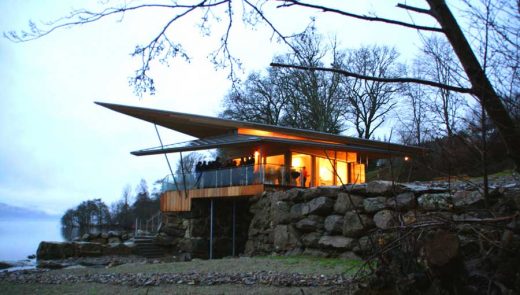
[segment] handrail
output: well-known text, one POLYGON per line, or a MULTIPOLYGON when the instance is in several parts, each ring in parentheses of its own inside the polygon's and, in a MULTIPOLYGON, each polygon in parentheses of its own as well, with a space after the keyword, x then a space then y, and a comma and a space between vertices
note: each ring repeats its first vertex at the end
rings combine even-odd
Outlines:
MULTIPOLYGON (((214 169, 188 173, 184 173, 183 176, 186 180, 185 185, 174 187, 171 181, 172 175, 167 175, 162 182, 162 191, 180 191, 192 189, 225 187, 230 186, 238 186, 258 184, 269 184, 285 186, 296 186, 296 181, 302 173, 302 167, 289 166, 289 170, 285 165, 275 164, 257 164, 253 165, 246 165, 230 167, 225 167, 214 169)), ((179 172, 176 177, 179 177, 179 172)))
POLYGON ((145 219, 144 225, 144 229, 143 227, 142 220, 136 217, 135 231, 134 235, 135 237, 142 236, 142 234, 146 235, 150 235, 157 234, 159 230, 162 220, 162 213, 163 212, 159 211, 158 212, 146 220, 145 219))

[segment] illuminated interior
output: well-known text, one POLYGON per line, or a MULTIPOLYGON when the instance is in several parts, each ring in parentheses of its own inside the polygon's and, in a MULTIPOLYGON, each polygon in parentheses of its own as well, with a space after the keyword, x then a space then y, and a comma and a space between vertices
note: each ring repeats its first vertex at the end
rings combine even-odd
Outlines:
POLYGON ((336 180, 336 185, 348 184, 348 177, 347 173, 348 169, 347 163, 343 161, 337 161, 336 164, 336 173, 337 171, 336 180))
POLYGON ((296 186, 304 186, 308 187, 313 185, 312 182, 312 159, 310 155, 298 153, 292 153, 292 160, 291 165, 293 170, 300 173, 300 176, 294 180, 296 186), (304 174, 307 174, 305 178, 305 183, 302 182, 304 177, 300 177, 304 174))
POLYGON ((296 136, 280 133, 262 130, 254 129, 242 128, 238 128, 238 134, 246 135, 250 135, 266 137, 270 137, 286 139, 301 140, 317 142, 325 143, 338 144, 335 142, 320 140, 311 139, 303 137, 296 136))
POLYGON ((316 157, 316 170, 318 173, 317 177, 316 175, 317 181, 317 185, 320 186, 325 186, 334 185, 334 170, 331 161, 325 158, 320 157, 316 157))

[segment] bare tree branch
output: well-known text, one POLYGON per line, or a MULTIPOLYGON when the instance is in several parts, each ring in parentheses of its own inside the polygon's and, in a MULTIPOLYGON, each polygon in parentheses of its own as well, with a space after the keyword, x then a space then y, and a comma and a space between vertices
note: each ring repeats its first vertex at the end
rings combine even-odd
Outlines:
POLYGON ((432 16, 432 14, 431 10, 427 9, 419 8, 415 7, 400 3, 399 4, 398 2, 397 7, 408 10, 418 13, 426 14, 427 15, 432 16))
POLYGON ((320 10, 324 12, 330 12, 344 16, 355 18, 367 21, 381 22, 415 29, 419 30, 437 32, 444 32, 441 28, 425 26, 417 25, 412 24, 400 21, 389 19, 356 14, 324 6, 301 2, 297 0, 276 0, 284 3, 277 7, 285 7, 298 6, 320 10))
POLYGON ((387 78, 367 76, 347 71, 341 69, 320 67, 313 67, 294 65, 285 64, 277 63, 271 63, 270 66, 275 67, 287 68, 291 68, 303 70, 332 72, 355 78, 373 81, 391 83, 414 83, 438 88, 463 93, 473 94, 474 93, 473 89, 453 86, 435 82, 431 81, 413 78, 387 78))

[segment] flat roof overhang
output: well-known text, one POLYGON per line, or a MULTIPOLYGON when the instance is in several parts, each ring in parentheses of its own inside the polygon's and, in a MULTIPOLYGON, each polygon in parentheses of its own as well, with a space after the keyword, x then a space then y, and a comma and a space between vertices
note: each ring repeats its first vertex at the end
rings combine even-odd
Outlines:
POLYGON ((320 151, 331 150, 337 151, 356 152, 373 156, 385 157, 407 155, 399 151, 386 150, 379 148, 374 148, 337 143, 328 143, 288 139, 251 136, 247 136, 235 134, 216 137, 200 139, 158 147, 157 147, 130 152, 134 155, 138 156, 153 155, 169 153, 194 151, 218 148, 238 148, 251 147, 255 145, 264 145, 279 146, 291 149, 303 148, 320 151))
MULTIPOLYGON (((182 113, 123 105, 95 102, 97 104, 115 111, 173 130, 204 140, 208 140, 222 136, 237 134, 238 129, 248 129, 274 132, 291 136, 302 137, 314 142, 310 143, 306 141, 277 141, 281 144, 309 144, 315 146, 316 141, 322 141, 338 143, 330 148, 341 146, 342 150, 373 152, 378 153, 388 154, 387 157, 393 154, 404 155, 414 155, 426 153, 427 149, 418 147, 358 138, 295 128, 248 122, 218 118, 182 113)), ((188 151, 187 146, 182 150, 180 146, 174 147, 172 144, 169 151, 163 150, 159 153, 181 151, 188 151)), ((229 147, 249 143, 244 142, 222 142, 221 144, 229 147)), ((258 136, 256 140, 263 142, 278 142, 271 138, 258 136)), ((152 149, 137 151, 132 153, 136 155, 141 155, 150 154, 152 149)), ((200 150, 207 149, 207 147, 195 148, 199 145, 194 145, 191 150, 200 150)), ((218 145, 211 148, 222 147, 218 145)))

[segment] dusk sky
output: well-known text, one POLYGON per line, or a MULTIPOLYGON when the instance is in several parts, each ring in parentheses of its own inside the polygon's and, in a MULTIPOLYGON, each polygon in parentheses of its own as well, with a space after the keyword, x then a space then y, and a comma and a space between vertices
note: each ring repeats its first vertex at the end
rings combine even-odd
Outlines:
MULTIPOLYGON (((109 205, 120 198, 124 186, 129 184, 134 188, 141 178, 146 179, 150 187, 154 181, 167 175, 169 171, 163 156, 137 157, 130 155, 130 151, 159 145, 153 125, 100 107, 93 102, 100 101, 214 116, 220 112, 223 98, 230 86, 225 69, 217 71, 206 57, 216 46, 219 34, 205 39, 196 28, 197 18, 192 18, 177 24, 171 35, 186 42, 185 47, 194 59, 189 64, 180 60, 171 62, 170 67, 155 65, 152 74, 156 79, 157 91, 155 96, 146 95, 137 98, 127 80, 137 68, 138 60, 129 56, 135 46, 146 42, 156 33, 168 16, 163 11, 156 11, 129 13, 123 18, 115 17, 79 27, 59 30, 38 40, 22 43, 13 43, 2 37, 0 42, 0 202, 16 206, 29 207, 59 214, 87 199, 101 198, 109 205)), ((336 33, 342 47, 351 48, 374 43, 396 46, 403 56, 403 60, 412 56, 420 45, 420 39, 414 30, 380 24, 374 24, 318 13, 317 24, 318 31, 326 36, 336 33)), ((1 0, 0 5, 0 28, 2 32, 27 28, 28 21, 49 21, 65 15, 74 8, 96 8, 91 1, 74 1, 74 7, 69 1, 15 0, 1 0)), ((286 52, 287 48, 269 41, 270 32, 262 26, 253 31, 236 21, 232 37, 232 49, 243 62, 245 73, 266 68, 274 55, 286 52)), ((271 11, 274 20, 287 34, 301 31, 309 21, 310 14, 300 13, 302 9, 294 9, 298 14, 282 11, 271 11)), ((408 14, 395 6, 396 0, 360 1, 369 5, 350 8, 365 13, 372 11, 384 16, 410 21, 408 14)), ((187 140, 191 138, 160 128, 165 144, 187 140)), ((402 1, 410 4, 424 7, 423 1, 402 1)))

